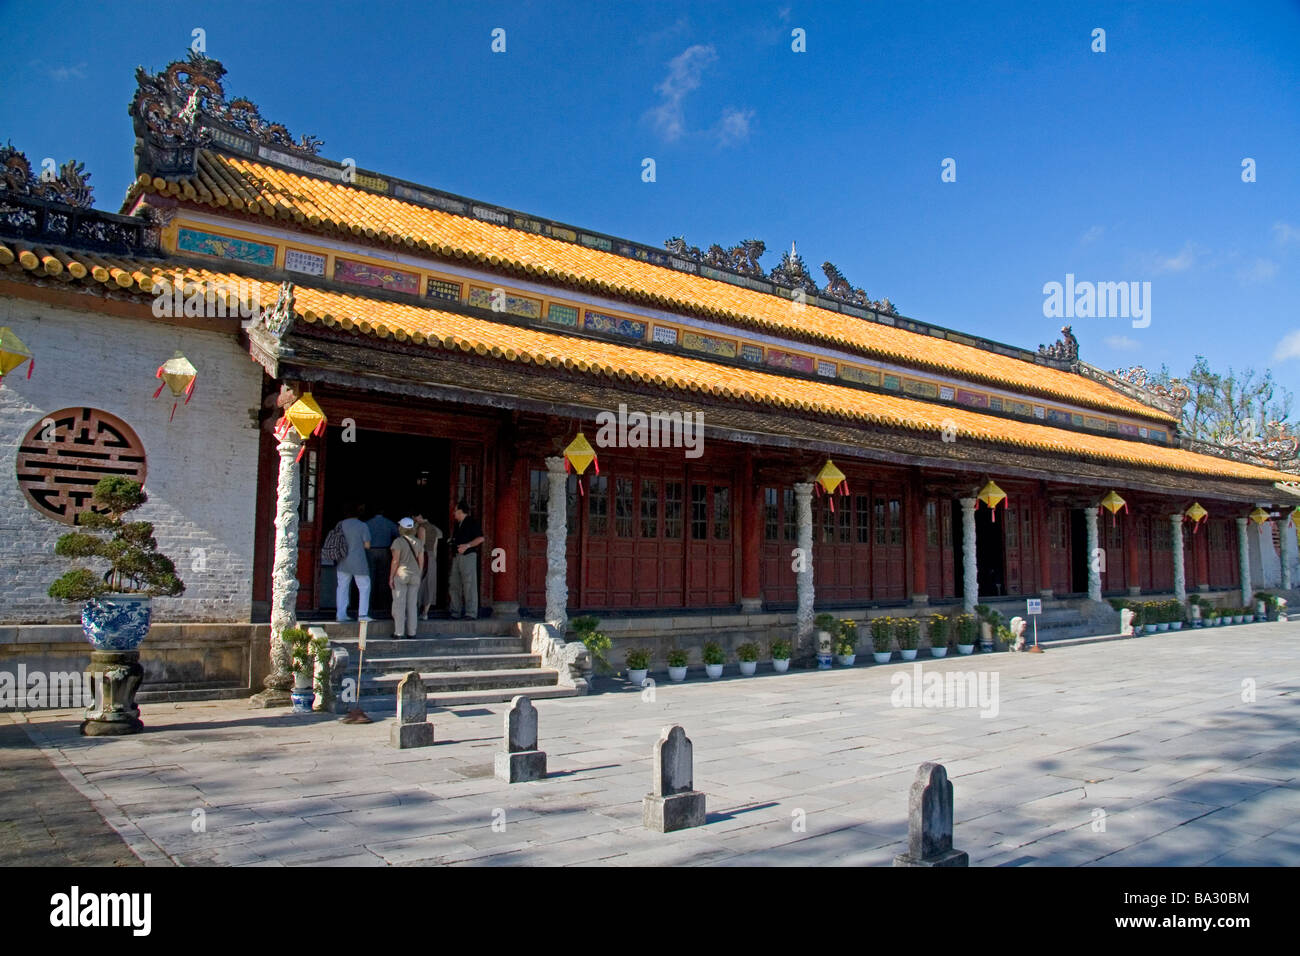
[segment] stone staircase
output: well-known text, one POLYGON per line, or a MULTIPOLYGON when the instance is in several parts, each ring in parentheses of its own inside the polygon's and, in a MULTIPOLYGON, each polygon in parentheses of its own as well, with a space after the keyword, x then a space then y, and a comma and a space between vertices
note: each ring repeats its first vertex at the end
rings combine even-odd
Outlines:
MULTIPOLYGON (((408 671, 418 671, 426 687, 429 707, 505 702, 520 694, 536 699, 577 696, 580 691, 562 684, 557 670, 543 666, 541 656, 531 652, 518 624, 485 619, 477 621, 421 621, 416 638, 392 639, 392 621, 369 621, 360 681, 361 707, 395 700, 398 683, 408 671)), ((332 644, 346 651, 348 659, 343 677, 356 680, 359 649, 359 625, 355 622, 323 622, 311 626, 324 628, 332 644)))
MULTIPOLYGON (((1085 598, 1044 599, 1042 614, 1037 615, 1037 639, 1040 644, 1058 640, 1118 633, 1118 614, 1099 613, 1099 609, 1085 598)), ((1026 602, 1024 598, 1008 598, 994 599, 982 598, 982 602, 998 612, 1006 624, 1014 615, 1023 617, 1030 623, 1024 635, 1028 645, 1034 642, 1034 620, 1026 614, 1026 602)), ((1110 611, 1109 606, 1105 604, 1105 611, 1110 611)))

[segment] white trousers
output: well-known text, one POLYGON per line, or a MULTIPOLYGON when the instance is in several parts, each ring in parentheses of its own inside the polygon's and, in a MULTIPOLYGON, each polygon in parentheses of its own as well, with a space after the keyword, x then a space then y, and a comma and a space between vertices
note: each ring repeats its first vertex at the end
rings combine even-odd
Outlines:
POLYGON ((418 601, 420 589, 420 579, 414 578, 405 580, 399 577, 394 581, 392 611, 394 623, 394 637, 415 637, 418 629, 419 615, 418 601))
MULTIPOLYGON (((350 585, 354 577, 351 573, 339 571, 337 575, 336 602, 336 620, 341 621, 348 620, 347 610, 350 594, 350 585)), ((355 575, 359 595, 358 610, 358 618, 368 617, 371 582, 370 575, 355 575)))

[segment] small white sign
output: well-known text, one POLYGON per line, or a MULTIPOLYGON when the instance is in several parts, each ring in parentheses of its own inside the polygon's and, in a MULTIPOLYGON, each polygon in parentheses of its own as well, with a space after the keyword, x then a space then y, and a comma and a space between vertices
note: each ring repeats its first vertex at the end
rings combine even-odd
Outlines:
POLYGON ((1027 599, 1027 615, 1040 615, 1042 611, 1042 606, 1041 599, 1027 599))
POLYGON ((324 256, 317 255, 293 249, 287 249, 285 256, 285 270, 319 276, 324 275, 326 261, 324 256))

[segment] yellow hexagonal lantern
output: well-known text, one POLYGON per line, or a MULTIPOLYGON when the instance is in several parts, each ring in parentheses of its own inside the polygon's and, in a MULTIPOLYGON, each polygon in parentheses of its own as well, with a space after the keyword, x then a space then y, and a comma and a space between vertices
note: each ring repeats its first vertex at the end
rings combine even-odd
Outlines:
POLYGON ((157 398, 165 387, 170 389, 175 399, 169 422, 174 419, 174 415, 181 396, 185 396, 185 405, 189 403, 195 386, 197 370, 180 351, 176 351, 172 358, 163 363, 157 370, 156 377, 163 380, 152 396, 157 398))
POLYGON ((1007 495, 991 478, 980 490, 977 495, 977 499, 989 507, 992 512, 992 520, 996 522, 996 506, 1007 499, 1007 495))
POLYGON ((15 370, 25 362, 29 363, 27 376, 30 380, 34 367, 34 358, 32 354, 19 337, 8 327, 0 327, 0 384, 2 384, 4 376, 15 370))
POLYGON ((1112 526, 1114 523, 1116 514, 1122 508, 1128 514, 1128 507, 1126 501, 1118 494, 1111 489, 1100 501, 1101 506, 1110 512, 1112 516, 1112 526))
POLYGON ((1269 512, 1261 507, 1256 507, 1253 511, 1249 513, 1248 517, 1258 526, 1269 520, 1269 512))
MULTIPOLYGON (((286 409, 283 416, 275 431, 278 438, 283 438, 290 427, 294 428, 305 442, 309 437, 322 434, 327 424, 327 417, 310 392, 305 392, 300 398, 286 409)), ((305 451, 305 443, 296 458, 300 459, 305 451)))
POLYGON ((1197 533, 1202 522, 1204 522, 1208 515, 1208 511, 1202 506, 1198 502, 1194 502, 1184 513, 1187 518, 1193 523, 1193 534, 1197 533))
POLYGON ((566 472, 570 470, 574 471, 578 477, 578 489, 580 494, 585 494, 581 478, 588 466, 593 466, 595 474, 599 475, 599 467, 597 455, 582 431, 580 431, 564 450, 563 454, 566 472))
POLYGON ((841 495, 847 496, 849 492, 847 478, 841 470, 829 458, 815 477, 815 485, 819 494, 824 490, 828 497, 828 502, 831 512, 835 510, 834 499, 837 489, 841 495))

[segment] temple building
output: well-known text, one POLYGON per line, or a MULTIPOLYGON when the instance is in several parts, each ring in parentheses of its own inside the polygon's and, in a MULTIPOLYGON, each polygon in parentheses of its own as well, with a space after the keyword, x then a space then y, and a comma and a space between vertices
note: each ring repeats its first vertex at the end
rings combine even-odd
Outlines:
MULTIPOLYGON (((154 75, 141 70, 132 115, 138 173, 117 216, 42 189, 14 157, 0 202, 0 320, 37 360, 33 376, 6 375, 0 388, 4 503, 0 625, 73 620, 75 612, 43 597, 54 539, 87 504, 86 484, 108 471, 144 476, 161 547, 188 567, 186 595, 157 602, 161 621, 225 626, 335 617, 334 568, 319 554, 326 535, 356 504, 427 517, 446 532, 459 500, 483 521, 480 614, 522 635, 533 622, 550 622, 559 641, 574 614, 597 613, 610 636, 672 641, 706 632, 808 636, 814 608, 843 614, 1033 598, 1112 615, 1104 597, 1203 591, 1248 604, 1256 587, 1290 587, 1296 564, 1296 476, 1246 452, 1195 447, 1179 433, 1180 389, 1154 390, 1083 363, 1072 330, 1036 352, 904 317, 850 284, 830 262, 820 286, 792 247, 770 271, 759 265, 763 243, 695 249, 678 237, 657 248, 324 159, 317 143, 264 120, 253 103, 225 98, 220 63, 196 54, 154 75), (193 395, 154 398, 155 368, 178 353, 195 369, 193 395), (276 426, 291 408, 321 411, 306 432, 276 426), (60 449, 41 437, 49 422, 77 448, 60 449), (580 434, 596 456, 586 465, 580 434)), ((179 684, 202 682, 205 657, 197 651, 179 684)), ((436 609, 448 606, 445 551, 436 609)))

